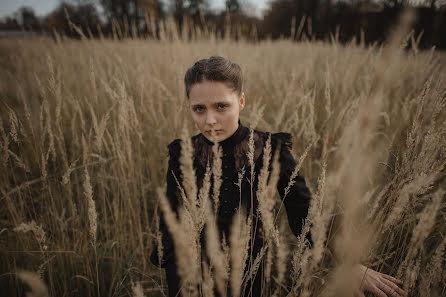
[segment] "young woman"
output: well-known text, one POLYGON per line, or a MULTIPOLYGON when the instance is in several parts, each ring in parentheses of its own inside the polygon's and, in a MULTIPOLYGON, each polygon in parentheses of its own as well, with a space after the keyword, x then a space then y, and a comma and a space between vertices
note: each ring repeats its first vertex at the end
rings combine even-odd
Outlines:
MULTIPOLYGON (((194 167, 197 178, 197 186, 201 187, 208 162, 213 159, 212 146, 218 142, 222 149, 222 183, 220 188, 219 205, 217 216, 217 225, 222 235, 228 238, 233 216, 241 204, 248 214, 252 210, 253 221, 257 220, 258 201, 256 196, 258 180, 254 179, 251 192, 250 176, 251 164, 248 158, 250 131, 239 121, 239 112, 245 108, 245 95, 242 91, 242 72, 240 66, 222 57, 215 56, 200 60, 187 70, 184 80, 192 118, 201 133, 191 138, 194 150, 194 167), (239 174, 244 169, 246 177, 242 179, 241 188, 238 184, 239 174)), ((269 133, 254 131, 253 135, 254 145, 254 176, 258 176, 262 166, 263 152, 266 142, 270 139, 273 157, 277 149, 280 172, 277 185, 277 189, 282 199, 296 164, 291 152, 291 135, 287 133, 269 133)), ((302 221, 307 217, 311 195, 303 177, 297 175, 284 200, 284 204, 291 230, 297 236, 301 235, 302 221)), ((151 262, 165 268, 169 291, 169 296, 181 296, 180 281, 177 271, 173 241, 161 214, 160 221, 160 230, 162 234, 163 256, 159 264, 156 247, 151 256, 151 262)), ((361 266, 357 274, 365 274, 361 293, 368 290, 378 296, 404 296, 408 295, 396 285, 402 282, 389 276, 361 266)), ((181 141, 176 138, 169 146, 169 160, 167 174, 167 196, 173 210, 177 210, 181 200, 178 186, 182 181, 179 158, 181 151, 181 141)), ((262 223, 260 219, 253 232, 254 237, 249 250, 249 255, 257 255, 263 245, 262 232, 262 223)), ((261 270, 245 289, 243 296, 261 296, 261 270)))

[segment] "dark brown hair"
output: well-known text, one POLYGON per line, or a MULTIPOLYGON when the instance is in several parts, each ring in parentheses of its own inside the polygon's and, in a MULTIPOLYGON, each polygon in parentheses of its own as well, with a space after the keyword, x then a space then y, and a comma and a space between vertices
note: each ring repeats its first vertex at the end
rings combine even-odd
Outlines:
POLYGON ((243 81, 241 68, 238 64, 231 62, 231 61, 220 56, 211 56, 210 58, 197 61, 192 67, 187 70, 184 79, 187 98, 189 99, 190 90, 192 86, 205 80, 212 81, 224 82, 239 95, 241 94, 243 81))

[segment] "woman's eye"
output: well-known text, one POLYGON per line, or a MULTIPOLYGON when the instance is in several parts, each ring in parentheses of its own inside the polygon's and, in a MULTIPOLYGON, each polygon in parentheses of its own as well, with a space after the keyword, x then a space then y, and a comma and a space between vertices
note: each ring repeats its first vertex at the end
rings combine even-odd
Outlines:
POLYGON ((227 106, 227 104, 225 104, 219 103, 218 105, 217 103, 217 108, 220 110, 222 110, 226 108, 227 106))
POLYGON ((204 111, 204 108, 201 106, 197 106, 192 109, 196 112, 200 112, 204 111))

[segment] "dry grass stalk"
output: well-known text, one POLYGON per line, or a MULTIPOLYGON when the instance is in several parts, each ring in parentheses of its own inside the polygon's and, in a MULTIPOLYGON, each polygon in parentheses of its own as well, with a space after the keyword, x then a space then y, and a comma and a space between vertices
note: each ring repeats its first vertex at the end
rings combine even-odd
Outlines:
POLYGON ((198 193, 196 182, 196 177, 193 165, 193 148, 191 140, 186 130, 183 130, 183 135, 180 160, 180 167, 182 174, 182 187, 178 184, 183 194, 183 203, 179 210, 179 221, 176 223, 181 225, 182 233, 181 237, 174 236, 175 241, 183 240, 185 244, 189 244, 187 254, 190 259, 182 264, 178 257, 185 257, 181 253, 181 249, 177 252, 177 261, 182 270, 180 275, 183 281, 186 285, 185 290, 193 295, 198 294, 197 287, 202 279, 200 267, 201 262, 201 253, 200 234, 204 225, 205 219, 205 209, 203 212, 204 204, 206 203, 210 185, 209 179, 210 169, 207 167, 206 178, 202 190, 198 193))
POLYGON ((109 120, 110 116, 111 109, 109 109, 105 115, 102 118, 97 126, 97 127, 95 130, 95 145, 99 152, 101 151, 103 142, 103 138, 106 127, 109 120))
POLYGON ((244 272, 248 255, 251 227, 251 218, 246 216, 241 209, 239 210, 234 217, 231 229, 230 241, 231 271, 230 276, 231 288, 232 296, 240 296, 240 292, 242 284, 244 272))
POLYGON ((46 167, 47 163, 47 158, 45 156, 43 152, 41 154, 41 174, 42 180, 46 180, 48 175, 46 167))
POLYGON ((87 167, 85 167, 84 174, 84 194, 87 200, 88 210, 89 231, 89 235, 90 241, 93 246, 96 246, 97 232, 97 214, 96 209, 95 202, 93 198, 93 190, 90 181, 90 177, 88 172, 87 167))
POLYGON ((331 104, 332 98, 331 100, 330 81, 330 71, 328 61, 327 63, 327 67, 325 83, 325 91, 324 93, 326 101, 324 108, 327 114, 327 118, 330 116, 331 112, 331 104))
POLYGON ((268 200, 267 205, 266 205, 269 210, 269 214, 267 216, 272 223, 269 227, 272 228, 268 231, 270 237, 278 248, 279 244, 279 234, 278 230, 274 224, 274 219, 273 221, 274 216, 273 211, 275 204, 274 195, 276 192, 278 181, 279 181, 280 173, 279 153, 280 149, 277 148, 272 161, 272 170, 270 175, 268 184, 266 190, 266 196, 268 200))
POLYGON ((318 265, 322 258, 325 251, 326 240, 328 231, 327 232, 328 226, 333 215, 333 210, 335 205, 333 199, 328 198, 325 192, 326 170, 326 161, 324 156, 321 171, 318 181, 318 187, 317 191, 313 197, 310 206, 308 218, 308 223, 312 225, 312 237, 313 245, 310 266, 307 268, 311 271, 318 265), (327 200, 324 205, 324 198, 327 200))
POLYGON ((40 278, 38 274, 36 273, 31 272, 27 271, 21 271, 17 273, 17 276, 31 288, 31 292, 29 292, 25 295, 28 297, 45 297, 49 296, 48 291, 46 286, 40 278))
POLYGON ((219 206, 219 202, 220 190, 222 182, 222 150, 221 146, 217 143, 215 143, 212 148, 213 154, 212 166, 213 186, 213 195, 212 197, 214 205, 214 212, 216 216, 219 206))
POLYGON ((19 123, 16 115, 14 111, 8 106, 7 107, 9 111, 9 118, 10 130, 9 135, 10 133, 11 138, 14 142, 18 143, 18 131, 19 123))
MULTIPOLYGON (((249 179, 250 187, 250 211, 249 216, 251 219, 251 223, 254 227, 254 231, 251 232, 250 241, 250 245, 253 246, 254 242, 254 237, 256 236, 257 228, 257 218, 255 222, 254 219, 254 190, 255 168, 254 157, 255 150, 254 137, 254 130, 250 127, 250 131, 248 143, 248 150, 247 155, 248 159, 248 163, 250 167, 250 181, 249 179)), ((253 260, 253 256, 252 252, 252 248, 249 257, 250 261, 249 266, 249 271, 252 271, 253 265, 254 265, 253 260)), ((246 286, 247 280, 246 278, 245 283, 246 286)))
POLYGON ((69 25, 70 29, 76 31, 74 32, 78 33, 82 40, 84 40, 88 39, 84 34, 81 28, 77 26, 73 23, 72 22, 69 15, 67 10, 65 6, 64 9, 65 16, 69 25))
POLYGON ((263 225, 263 229, 267 239, 274 239, 277 246, 278 246, 278 239, 275 235, 275 229, 273 217, 273 210, 275 202, 273 196, 269 192, 267 188, 268 187, 269 168, 271 157, 271 136, 270 134, 265 145, 263 154, 263 167, 262 167, 258 178, 258 182, 257 197, 259 205, 259 209, 262 220, 263 225))
POLYGON ((46 236, 45 232, 42 227, 42 226, 36 224, 35 221, 32 221, 28 223, 22 223, 14 228, 14 231, 19 232, 23 232, 25 233, 31 231, 34 235, 38 242, 40 246, 43 250, 47 250, 48 248, 46 240, 46 236))
POLYGON ((171 208, 167 198, 162 190, 158 188, 157 193, 160 198, 160 207, 163 213, 166 224, 171 235, 174 240, 175 252, 175 257, 179 276, 180 276, 183 289, 183 294, 191 296, 198 296, 197 288, 201 279, 200 268, 201 261, 197 262, 199 258, 195 236, 192 232, 194 232, 193 224, 191 218, 186 215, 187 211, 183 208, 179 209, 180 217, 178 220, 171 208))
POLYGON ((208 199, 209 199, 211 183, 210 181, 211 179, 211 170, 212 170, 209 163, 208 163, 203 179, 203 184, 199 191, 199 199, 198 204, 199 202, 198 214, 199 212, 198 228, 199 232, 201 232, 203 228, 206 221, 206 211, 204 206, 206 202, 204 202, 208 199))
POLYGON ((135 282, 137 283, 132 283, 132 289, 133 297, 143 297, 145 296, 143 290, 143 289, 140 282, 135 282))
POLYGON ((285 279, 285 275, 287 267, 287 261, 289 252, 288 245, 285 238, 285 223, 280 224, 280 234, 281 238, 280 240, 282 244, 280 244, 277 248, 277 253, 275 263, 276 264, 277 276, 276 283, 277 281, 277 286, 272 296, 276 297, 279 295, 281 288, 283 285, 285 279))
POLYGON ((250 266, 248 271, 247 272, 247 276, 244 282, 245 286, 250 282, 250 280, 255 278, 258 270, 265 254, 266 254, 266 250, 268 249, 268 244, 267 244, 263 246, 255 258, 252 265, 250 266))
POLYGON ((39 276, 41 280, 45 280, 44 279, 45 268, 50 261, 56 257, 56 255, 53 255, 45 260, 45 261, 40 264, 38 268, 37 273, 39 276))
POLYGON ((56 78, 56 74, 54 68, 53 62, 51 56, 47 55, 47 63, 49 76, 48 81, 48 88, 50 92, 50 94, 54 97, 56 101, 55 112, 55 124, 60 126, 61 122, 61 118, 62 98, 60 82, 60 79, 56 78))
POLYGON ((155 214, 156 230, 156 244, 158 256, 158 263, 162 263, 163 256, 164 254, 164 250, 162 240, 162 235, 160 231, 159 220, 158 210, 157 209, 155 214))
POLYGON ((426 206, 420 215, 418 223, 413 230, 407 254, 398 271, 398 275, 402 275, 402 272, 405 271, 405 278, 409 280, 405 284, 405 289, 410 289, 415 283, 418 273, 414 273, 413 268, 409 263, 415 263, 414 265, 419 268, 420 256, 417 256, 419 252, 423 249, 423 243, 429 234, 435 223, 438 210, 439 210, 443 199, 444 199, 445 191, 440 189, 433 194, 431 203, 426 206), (416 258, 415 262, 412 260, 416 258))
POLYGON ((407 147, 404 154, 403 162, 403 166, 406 167, 410 166, 410 162, 414 157, 416 152, 417 136, 421 134, 417 131, 422 128, 419 124, 421 119, 423 110, 425 104, 425 100, 426 96, 429 92, 431 84, 431 80, 427 80, 425 84, 422 92, 419 97, 418 103, 415 116, 412 124, 411 129, 407 135, 406 143, 407 147))
POLYGON ((441 273, 444 269, 442 265, 444 260, 445 249, 446 243, 446 237, 444 237, 440 244, 436 248, 434 253, 427 265, 425 266, 424 271, 420 280, 419 291, 421 296, 427 292, 432 292, 441 287, 442 278, 441 273))
POLYGON ((309 152, 314 143, 313 142, 308 145, 303 153, 299 159, 296 166, 291 174, 289 182, 286 188, 285 188, 283 200, 286 198, 289 192, 291 187, 295 184, 295 180, 303 163, 309 152))
POLYGON ((0 145, 1 151, 1 157, 3 168, 7 168, 7 165, 9 157, 9 148, 8 150, 9 144, 9 137, 6 133, 3 127, 3 123, 0 117, 0 132, 2 137, 1 146, 0 145))
POLYGON ((388 228, 392 226, 402 218, 410 206, 410 198, 414 196, 422 195, 424 193, 423 188, 428 185, 435 181, 436 176, 432 175, 426 176, 418 176, 413 180, 409 183, 405 184, 399 192, 399 193, 388 217, 384 225, 388 228))
POLYGON ((254 143, 254 131, 251 127, 250 130, 250 132, 248 144, 248 153, 247 151, 248 160, 251 171, 250 182, 251 180, 251 193, 254 179, 254 169, 255 171, 254 164, 254 154, 255 150, 254 143))
POLYGON ((203 275, 202 288, 203 296, 206 297, 214 297, 214 277, 213 277, 211 269, 206 262, 202 262, 203 275))
POLYGON ((56 159, 56 154, 54 140, 54 136, 52 128, 50 107, 48 101, 44 99, 43 103, 42 104, 43 111, 45 115, 46 121, 45 129, 46 134, 48 137, 48 151, 46 152, 46 156, 45 158, 47 162, 49 157, 50 153, 54 162, 56 159))
POLYGON ((229 265, 222 246, 224 246, 220 240, 218 228, 216 222, 216 218, 212 212, 210 202, 208 198, 204 203, 206 222, 206 248, 208 257, 209 257, 211 266, 215 272, 215 281, 217 285, 217 288, 221 296, 226 296, 227 284, 229 277, 229 272, 226 268, 230 266, 229 265))
POLYGON ((62 177, 62 182, 65 186, 66 185, 70 182, 70 177, 71 173, 75 170, 76 165, 79 159, 76 159, 70 164, 68 169, 62 177))
MULTIPOLYGON (((227 273, 228 278, 227 282, 229 280, 229 276, 231 269, 230 263, 231 259, 230 252, 230 247, 227 241, 225 233, 224 235, 223 233, 221 243, 224 259, 224 269, 227 273)), ((228 286, 228 283, 227 284, 228 286)))
POLYGON ((362 218, 363 209, 366 207, 364 198, 370 186, 368 177, 374 175, 377 157, 382 153, 382 145, 374 137, 378 120, 377 116, 382 108, 382 96, 376 96, 366 101, 359 99, 359 109, 350 126, 346 127, 340 140, 340 149, 337 157, 339 166, 327 177, 326 188, 326 193, 336 193, 335 199, 342 210, 342 214, 340 218, 339 233, 335 241, 335 257, 339 260, 338 267, 334 269, 333 277, 327 287, 328 292, 332 292, 336 295, 352 296, 360 285, 347 280, 354 280, 355 270, 355 265, 365 258, 367 250, 372 244, 372 235, 366 223, 362 218))
POLYGON ((241 197, 242 189, 242 181, 245 174, 245 170, 246 172, 244 165, 241 170, 238 173, 238 180, 236 184, 238 186, 239 190, 239 203, 241 203, 242 195, 241 197))
POLYGON ((411 260, 411 265, 408 266, 405 275, 404 282, 403 286, 405 291, 410 293, 412 289, 415 285, 419 276, 421 268, 421 254, 419 254, 415 259, 411 260))
POLYGON ((310 224, 309 220, 306 220, 302 228, 302 233, 298 238, 298 242, 296 247, 293 252, 292 263, 293 270, 292 271, 293 286, 292 291, 297 292, 303 285, 304 289, 306 284, 308 284, 308 280, 309 260, 313 253, 309 249, 309 245, 306 239, 307 234, 310 230, 310 224))
POLYGON ((187 198, 185 206, 194 216, 197 214, 197 206, 198 208, 196 181, 196 174, 193 165, 193 148, 191 140, 188 133, 184 128, 182 136, 183 136, 181 148, 180 167, 182 173, 183 181, 182 185, 185 191, 187 198))
POLYGON ((264 268, 262 278, 263 276, 264 282, 263 280, 264 286, 264 287, 263 291, 267 292, 270 291, 271 276, 272 274, 273 259, 276 253, 277 246, 273 244, 271 245, 270 245, 268 250, 267 253, 265 262, 263 266, 264 268))
POLYGON ((8 150, 8 153, 12 156, 15 161, 16 166, 23 169, 25 172, 30 173, 30 169, 28 167, 15 153, 10 150, 8 150))
POLYGON ((248 121, 249 122, 249 126, 251 129, 255 129, 263 117, 264 113, 265 105, 262 105, 260 101, 255 101, 254 104, 254 106, 252 106, 252 112, 250 113, 250 117, 248 121))

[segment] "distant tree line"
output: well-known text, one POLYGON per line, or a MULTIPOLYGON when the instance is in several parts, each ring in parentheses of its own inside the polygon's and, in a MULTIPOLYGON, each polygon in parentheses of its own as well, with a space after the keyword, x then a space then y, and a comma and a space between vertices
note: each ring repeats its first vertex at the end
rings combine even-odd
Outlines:
MULTIPOLYGON (((294 40, 335 38, 342 43, 353 39, 369 44, 384 41, 390 28, 394 25, 404 7, 411 6, 416 10, 417 19, 413 26, 414 35, 419 38, 419 46, 425 48, 436 47, 446 50, 446 0, 411 1, 407 0, 271 0, 262 18, 256 17, 252 11, 252 6, 245 6, 238 0, 226 0, 224 10, 216 12, 210 9, 209 0, 171 0, 165 5, 159 0, 73 0, 68 2, 63 2, 53 11, 43 18, 38 18, 30 7, 22 7, 13 15, 6 18, 0 24, 0 30, 20 30, 52 33, 74 38, 80 38, 79 29, 91 38, 106 37, 118 38, 151 36, 158 39, 169 18, 173 20, 178 32, 182 32, 185 26, 194 30, 211 31, 222 36, 230 33, 235 39, 242 37, 264 39, 286 37, 294 40)), ((187 38, 191 37, 190 29, 187 38)))
MULTIPOLYGON (((343 43, 356 38, 358 42, 362 39, 367 44, 384 41, 390 29, 398 21, 398 17, 404 8, 408 6, 413 6, 410 1, 398 0, 386 0, 382 1, 364 0, 341 1, 325 0, 277 0, 272 2, 271 6, 265 15, 260 32, 270 34, 274 39, 282 35, 298 40, 303 38, 326 39, 333 36, 343 43)), ((419 4, 413 7, 416 12, 416 20, 413 26, 414 37, 420 37, 420 46, 429 48, 435 45, 439 48, 446 49, 446 1, 429 0, 422 3, 415 1, 419 4)))

